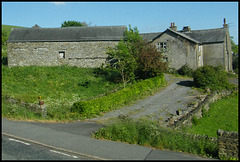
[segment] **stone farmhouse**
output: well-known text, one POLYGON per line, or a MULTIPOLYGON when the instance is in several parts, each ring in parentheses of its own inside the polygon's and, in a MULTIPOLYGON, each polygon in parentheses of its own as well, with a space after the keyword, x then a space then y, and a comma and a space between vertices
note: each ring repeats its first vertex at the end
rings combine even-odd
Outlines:
MULTIPOLYGON (((65 65, 83 67, 98 67, 105 63, 107 57, 106 52, 108 46, 114 47, 123 38, 123 34, 126 29, 126 26, 108 26, 86 27, 49 28, 41 28, 36 25, 32 28, 15 28, 12 30, 8 40, 8 66, 29 66, 33 65, 40 66, 54 66, 65 65)), ((211 65, 215 66, 220 65, 224 66, 226 71, 232 70, 232 54, 230 37, 227 24, 224 18, 223 28, 199 30, 192 30, 188 25, 178 32, 176 24, 171 22, 171 26, 163 32, 155 33, 146 33, 140 34, 144 40, 148 41, 152 45, 156 46, 157 50, 163 52, 164 58, 165 61, 169 62, 169 67, 172 68, 178 69, 186 64, 193 69, 197 68, 204 65, 211 65)))
POLYGON ((152 44, 156 46, 157 50, 163 52, 164 58, 169 63, 169 67, 177 69, 181 68, 183 65, 187 64, 190 68, 195 69, 201 66, 206 65, 214 65, 212 66, 222 65, 226 71, 232 70, 232 55, 231 42, 229 33, 228 29, 228 25, 224 18, 223 28, 210 29, 200 30, 191 30, 190 26, 183 27, 183 29, 179 31, 177 30, 177 26, 175 26, 175 23, 171 23, 171 26, 163 32, 155 33, 149 33, 141 34, 143 38, 152 44))

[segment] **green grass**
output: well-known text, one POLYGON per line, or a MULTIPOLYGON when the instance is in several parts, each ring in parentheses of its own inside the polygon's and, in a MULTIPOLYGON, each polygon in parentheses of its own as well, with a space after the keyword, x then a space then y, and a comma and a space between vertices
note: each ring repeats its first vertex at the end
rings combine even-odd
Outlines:
POLYGON ((129 119, 120 120, 118 119, 112 124, 100 129, 93 134, 93 137, 100 139, 106 139, 116 141, 127 142, 131 144, 135 144, 152 147, 160 149, 165 149, 184 152, 206 156, 213 157, 217 158, 217 142, 213 142, 206 138, 195 138, 192 136, 187 136, 172 129, 159 127, 157 123, 143 119, 137 121, 129 119))
MULTIPOLYGON (((119 85, 115 83, 108 81, 104 76, 95 74, 96 69, 92 68, 84 69, 86 68, 70 67, 65 66, 55 67, 39 67, 35 66, 23 67, 12 67, 10 68, 2 64, 2 97, 11 97, 23 102, 30 103, 38 103, 38 96, 41 96, 48 108, 48 112, 52 118, 63 118, 70 115, 70 109, 73 103, 79 100, 91 98, 107 92, 118 87, 119 85)), ((3 117, 5 114, 3 112, 3 117)))
POLYGON ((141 119, 140 121, 136 121, 128 119, 121 120, 117 119, 94 133, 93 136, 98 139, 106 139, 116 141, 127 142, 131 144, 136 144, 153 147, 161 149, 166 149, 185 152, 211 157, 218 158, 218 148, 217 143, 205 138, 194 139, 188 136, 184 135, 184 133, 205 135, 209 137, 217 137, 217 130, 221 129, 225 131, 234 131, 238 132, 238 93, 235 93, 216 102, 211 104, 210 105, 210 109, 207 113, 205 112, 202 118, 194 122, 198 123, 191 128, 185 128, 181 130, 183 133, 180 133, 170 129, 164 128, 159 127, 157 123, 141 119))
POLYGON ((202 118, 198 119, 191 129, 190 127, 187 131, 191 133, 198 134, 207 135, 211 137, 217 137, 217 129, 221 129, 225 131, 233 131, 238 132, 238 93, 235 93, 230 96, 226 97, 211 104, 210 105, 210 110, 206 113, 204 113, 202 118))

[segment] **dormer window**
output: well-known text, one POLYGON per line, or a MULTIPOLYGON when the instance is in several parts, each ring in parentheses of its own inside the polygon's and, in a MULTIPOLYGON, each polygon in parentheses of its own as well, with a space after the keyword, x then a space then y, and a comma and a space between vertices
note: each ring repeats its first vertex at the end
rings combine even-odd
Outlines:
POLYGON ((156 44, 157 50, 157 51, 161 52, 165 52, 167 49, 167 47, 166 42, 159 42, 156 44))

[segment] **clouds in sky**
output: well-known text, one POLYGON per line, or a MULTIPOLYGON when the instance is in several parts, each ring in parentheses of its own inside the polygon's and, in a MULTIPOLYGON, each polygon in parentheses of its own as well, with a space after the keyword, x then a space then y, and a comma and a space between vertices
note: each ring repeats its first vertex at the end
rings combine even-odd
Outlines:
POLYGON ((49 2, 56 5, 65 5, 67 3, 63 2, 49 2))

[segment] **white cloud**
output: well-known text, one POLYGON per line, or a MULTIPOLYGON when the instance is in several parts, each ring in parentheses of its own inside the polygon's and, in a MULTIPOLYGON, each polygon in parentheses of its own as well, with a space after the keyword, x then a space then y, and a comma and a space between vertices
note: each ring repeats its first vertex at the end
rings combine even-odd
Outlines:
POLYGON ((49 2, 56 5, 65 5, 67 3, 65 2, 49 2))

